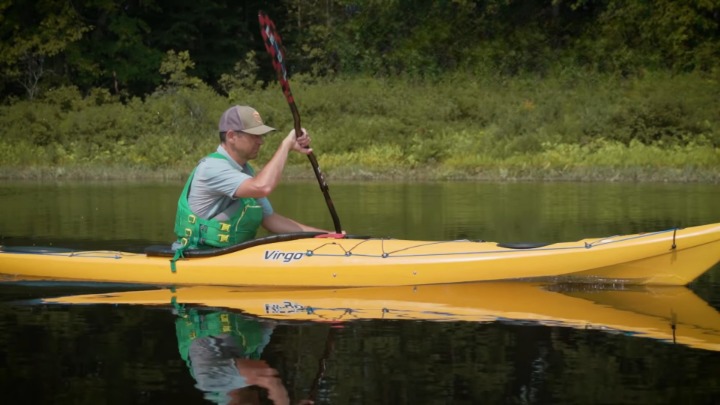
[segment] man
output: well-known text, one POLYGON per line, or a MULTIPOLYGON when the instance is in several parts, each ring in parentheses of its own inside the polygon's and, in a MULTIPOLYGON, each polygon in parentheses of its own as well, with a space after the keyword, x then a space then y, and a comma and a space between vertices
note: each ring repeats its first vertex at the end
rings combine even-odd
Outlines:
POLYGON ((295 130, 291 130, 265 167, 256 174, 248 162, 257 157, 260 148, 264 142, 264 137, 275 129, 264 124, 260 114, 252 107, 236 105, 225 111, 219 121, 220 144, 215 152, 203 158, 191 174, 179 199, 175 227, 178 240, 173 246, 178 258, 185 249, 203 247, 225 247, 253 239, 260 225, 269 231, 275 233, 304 232, 310 231, 329 232, 324 230, 305 225, 274 212, 267 197, 278 185, 290 151, 309 154, 310 137, 304 129, 300 137, 296 137, 295 130))

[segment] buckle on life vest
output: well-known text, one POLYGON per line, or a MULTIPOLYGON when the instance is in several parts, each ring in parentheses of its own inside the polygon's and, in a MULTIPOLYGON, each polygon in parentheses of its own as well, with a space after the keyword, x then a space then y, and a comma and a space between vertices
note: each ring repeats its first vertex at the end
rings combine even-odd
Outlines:
POLYGON ((230 231, 231 225, 228 223, 221 223, 220 225, 221 231, 226 232, 230 231))
POLYGON ((220 315, 220 320, 222 324, 222 331, 225 332, 231 332, 232 330, 229 319, 228 315, 224 313, 220 315))
POLYGON ((227 234, 220 234, 219 236, 218 234, 219 240, 219 242, 223 243, 227 243, 229 240, 229 235, 227 234))
POLYGON ((184 238, 186 237, 182 238, 181 237, 180 241, 183 247, 187 246, 189 242, 188 238, 184 238))
POLYGON ((187 219, 189 223, 194 224, 195 224, 196 220, 197 219, 195 215, 191 214, 189 214, 187 219))
POLYGON ((188 228, 185 228, 185 236, 186 238, 192 236, 192 229, 188 228))

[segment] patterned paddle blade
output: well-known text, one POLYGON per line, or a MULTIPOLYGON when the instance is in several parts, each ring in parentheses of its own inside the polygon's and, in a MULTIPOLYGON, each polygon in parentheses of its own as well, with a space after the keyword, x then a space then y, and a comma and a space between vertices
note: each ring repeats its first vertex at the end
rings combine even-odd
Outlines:
POLYGON ((265 13, 261 11, 258 16, 262 35, 267 52, 271 55, 273 67, 277 73, 278 79, 281 85, 282 90, 286 98, 289 103, 294 103, 293 96, 290 87, 287 70, 285 64, 285 53, 282 44, 282 39, 276 30, 274 22, 265 13))

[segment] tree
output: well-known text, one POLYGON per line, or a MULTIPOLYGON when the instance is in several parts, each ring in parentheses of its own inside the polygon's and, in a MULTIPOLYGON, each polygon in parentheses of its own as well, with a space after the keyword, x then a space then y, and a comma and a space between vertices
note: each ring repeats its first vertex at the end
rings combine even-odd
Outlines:
POLYGON ((165 78, 165 86, 169 89, 175 89, 183 87, 187 87, 191 88, 196 87, 202 84, 201 80, 188 74, 188 70, 192 70, 196 65, 191 59, 188 51, 175 52, 173 49, 167 52, 160 66, 160 72, 165 78))
POLYGON ((161 77, 158 71, 164 52, 150 45, 154 29, 147 21, 149 17, 162 11, 155 0, 85 0, 74 2, 83 19, 95 28, 80 40, 70 45, 65 54, 67 73, 79 87, 86 90, 95 87, 105 88, 115 94, 142 95, 153 91, 161 82, 161 77))
POLYGON ((37 2, 30 0, 9 0, 0 4, 1 17, 0 32, 0 66, 7 85, 7 81, 12 81, 21 85, 29 99, 35 98, 40 90, 40 82, 43 77, 52 72, 55 67, 51 60, 65 50, 68 45, 80 39, 85 32, 89 31, 92 27, 82 22, 74 8, 64 2, 37 2))

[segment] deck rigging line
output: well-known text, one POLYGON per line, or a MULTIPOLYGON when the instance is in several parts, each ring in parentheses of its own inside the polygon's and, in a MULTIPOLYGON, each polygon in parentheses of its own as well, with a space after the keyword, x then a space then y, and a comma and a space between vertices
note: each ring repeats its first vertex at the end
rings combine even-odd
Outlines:
POLYGON ((439 253, 397 254, 398 253, 431 245, 464 242, 468 240, 442 241, 420 243, 393 251, 386 251, 385 246, 385 241, 393 239, 388 238, 372 239, 365 239, 348 250, 336 242, 332 242, 324 243, 317 247, 306 252, 306 256, 324 256, 328 257, 339 256, 347 256, 356 255, 364 257, 379 257, 383 258, 394 257, 449 256, 455 255, 512 253, 532 251, 552 251, 586 249, 591 249, 597 246, 602 246, 626 241, 636 239, 640 239, 673 231, 673 236, 672 249, 676 249, 675 238, 678 228, 675 228, 666 230, 641 234, 618 238, 618 235, 609 237, 600 238, 592 242, 584 242, 576 246, 552 247, 553 245, 528 249, 509 249, 497 250, 499 249, 472 251, 439 253), (381 243, 381 254, 362 254, 354 253, 353 250, 363 244, 372 240, 379 240, 381 243), (319 251, 333 245, 340 248, 344 254, 320 253, 319 251))

